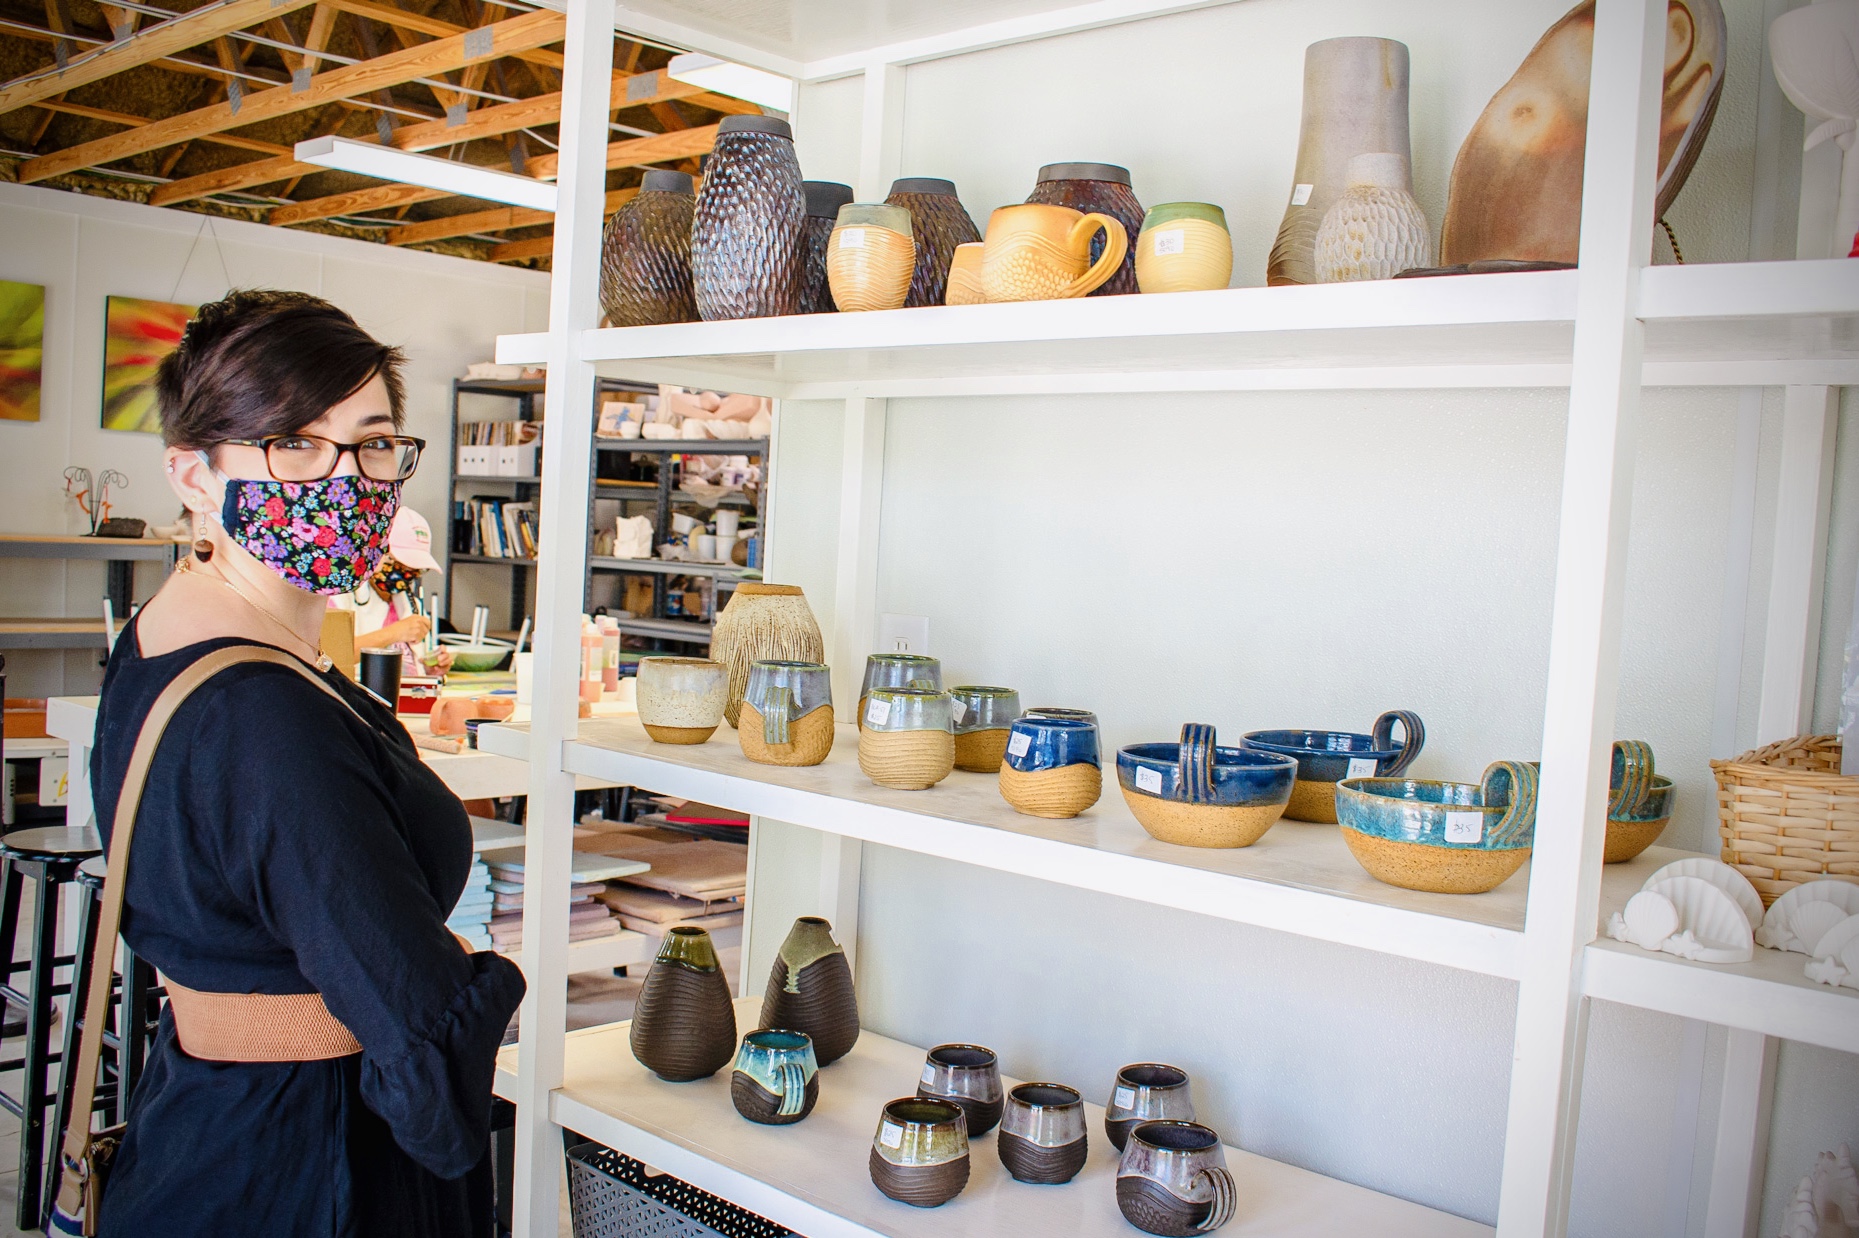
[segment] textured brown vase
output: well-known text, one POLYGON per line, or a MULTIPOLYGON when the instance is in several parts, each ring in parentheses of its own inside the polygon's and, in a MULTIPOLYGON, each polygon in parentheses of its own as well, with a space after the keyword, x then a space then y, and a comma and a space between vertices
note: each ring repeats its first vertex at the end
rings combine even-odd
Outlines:
POLYGON ((803 1032, 812 1038, 816 1060, 822 1069, 845 1055, 856 1044, 860 1029, 853 974, 841 947, 833 937, 830 923, 821 917, 799 917, 785 940, 771 969, 760 1018, 761 1027, 803 1032))
POLYGON ((885 203, 906 208, 911 214, 916 247, 915 264, 905 305, 915 307, 945 304, 948 280, 956 246, 981 241, 980 231, 959 200, 953 182, 937 178, 904 178, 894 181, 885 203))
POLYGON ((817 1075, 807 1081, 802 1106, 798 1113, 784 1116, 779 1112, 784 1099, 769 1092, 743 1071, 732 1071, 731 1094, 732 1103, 740 1115, 752 1122, 764 1125, 785 1125, 797 1123, 809 1115, 817 1103, 819 1092, 819 1079, 817 1075))
POLYGON ((840 207, 854 200, 852 187, 837 182, 807 181, 803 183, 806 205, 803 233, 801 312, 811 314, 837 311, 827 278, 826 262, 829 241, 840 207))
POLYGON ((970 1174, 970 1158, 968 1154, 939 1164, 906 1166, 892 1164, 873 1149, 869 1156, 869 1171, 874 1184, 886 1197, 917 1207, 937 1207, 956 1197, 966 1187, 970 1174))
POLYGON ((697 315, 692 289, 691 262, 691 229, 695 204, 690 175, 668 170, 646 171, 640 192, 619 208, 606 227, 603 241, 600 302, 611 326, 622 327, 696 321, 697 315))
POLYGON ((823 636, 800 587, 756 582, 742 582, 718 616, 712 635, 711 657, 730 669, 724 716, 732 726, 738 726, 751 663, 758 660, 823 661, 824 652, 823 636))
POLYGON ((640 992, 630 1030, 630 1046, 636 1059, 667 1081, 682 1082, 709 1077, 732 1062, 738 1039, 728 983, 720 968, 711 938, 704 929, 682 926, 670 929, 640 992))
POLYGON ((721 121, 695 206, 691 239, 693 288, 697 314, 706 321, 786 315, 801 311, 802 236, 806 202, 789 124, 774 117, 734 114, 721 121))
MULTIPOLYGON (((1086 214, 1101 213, 1121 221, 1130 242, 1118 272, 1088 296, 1135 294, 1140 291, 1135 272, 1135 240, 1140 234, 1146 211, 1132 191, 1129 170, 1115 165, 1092 163, 1058 163, 1041 167, 1035 189, 1026 202, 1065 206, 1086 214)), ((1106 241, 1100 233, 1091 243, 1090 257, 1093 262, 1101 255, 1106 241)))

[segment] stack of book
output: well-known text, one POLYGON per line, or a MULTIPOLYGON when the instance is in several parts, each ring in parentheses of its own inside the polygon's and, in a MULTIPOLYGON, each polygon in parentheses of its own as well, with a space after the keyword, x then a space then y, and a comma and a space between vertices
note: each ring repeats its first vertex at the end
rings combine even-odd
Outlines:
POLYGON ((473 496, 455 503, 453 547, 455 553, 502 558, 535 558, 538 546, 538 515, 534 501, 518 501, 490 496, 473 496))
POLYGON ((475 852, 466 884, 446 923, 447 928, 466 940, 473 950, 490 950, 493 946, 489 925, 493 911, 492 877, 480 855, 475 852))

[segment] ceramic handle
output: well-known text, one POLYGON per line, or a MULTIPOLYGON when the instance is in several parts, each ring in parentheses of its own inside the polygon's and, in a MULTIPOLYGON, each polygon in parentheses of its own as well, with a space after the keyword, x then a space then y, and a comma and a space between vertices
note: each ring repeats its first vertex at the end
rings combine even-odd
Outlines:
POLYGON ((1192 804, 1212 803, 1214 797, 1213 774, 1215 737, 1215 728, 1209 724, 1189 723, 1182 726, 1178 754, 1178 767, 1181 799, 1192 804))
POLYGON ((769 746, 786 745, 791 741, 790 726, 794 702, 793 689, 788 686, 782 685, 768 688, 764 700, 763 717, 764 743, 769 746))
POLYGON ((1073 253, 1088 254, 1091 236, 1101 228, 1105 234, 1105 247, 1097 262, 1058 294, 1059 299, 1082 297, 1106 283, 1120 267, 1128 248, 1128 234, 1121 222, 1105 214, 1093 212, 1085 215, 1074 224, 1068 238, 1068 247, 1073 253))
POLYGON ((1403 710, 1387 711, 1377 719, 1372 734, 1373 745, 1376 750, 1386 750, 1392 743, 1394 725, 1399 723, 1403 731, 1403 742, 1400 752, 1394 757, 1384 759, 1377 771, 1378 777, 1393 777, 1404 771, 1421 752, 1425 741, 1424 724, 1415 712, 1403 710))
POLYGON ((1197 1232, 1210 1232, 1223 1226, 1231 1220, 1236 1210, 1236 1187, 1230 1172, 1223 1166, 1212 1166, 1195 1175, 1197 1183, 1204 1178, 1213 1194, 1212 1207, 1207 1217, 1195 1227, 1197 1232))
POLYGON ((1491 764, 1485 772, 1481 783, 1484 803, 1487 807, 1506 803, 1506 812, 1492 828, 1486 840, 1491 846, 1502 847, 1521 845, 1533 832, 1537 804, 1538 772, 1534 765, 1513 761, 1499 761, 1491 764))
POLYGON ((1641 810, 1651 790, 1654 774, 1654 759, 1650 745, 1643 741, 1617 741, 1613 744, 1610 777, 1611 790, 1608 808, 1609 816, 1631 815, 1641 810))
POLYGON ((805 1090, 806 1083, 803 1066, 797 1062, 786 1062, 780 1068, 782 1087, 782 1099, 777 1116, 790 1117, 799 1114, 804 1106, 805 1090))
POLYGON ((909 680, 906 686, 913 689, 928 690, 934 690, 938 687, 933 681, 927 678, 914 678, 909 680))

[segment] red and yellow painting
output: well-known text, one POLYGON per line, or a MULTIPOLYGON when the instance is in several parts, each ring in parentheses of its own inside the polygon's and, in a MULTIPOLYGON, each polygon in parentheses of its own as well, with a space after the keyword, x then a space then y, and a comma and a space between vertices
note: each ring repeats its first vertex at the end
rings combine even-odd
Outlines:
POLYGON ((43 365, 45 288, 39 285, 0 280, 0 420, 39 421, 43 365))
POLYGON ((178 346, 186 325, 197 306, 144 299, 112 296, 106 299, 105 352, 101 425, 104 429, 160 433, 154 376, 162 360, 178 346))

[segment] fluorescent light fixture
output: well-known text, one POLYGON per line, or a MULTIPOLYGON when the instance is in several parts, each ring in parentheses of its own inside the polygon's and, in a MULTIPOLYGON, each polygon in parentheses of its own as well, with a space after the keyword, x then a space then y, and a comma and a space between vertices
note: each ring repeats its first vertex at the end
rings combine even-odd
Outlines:
POLYGON ((794 85, 793 79, 700 53, 686 53, 673 57, 665 70, 672 79, 750 102, 785 113, 792 112, 794 85))
POLYGON ((554 183, 347 138, 323 136, 296 143, 293 156, 299 161, 391 181, 430 188, 495 202, 553 212, 557 207, 557 187, 554 183))

